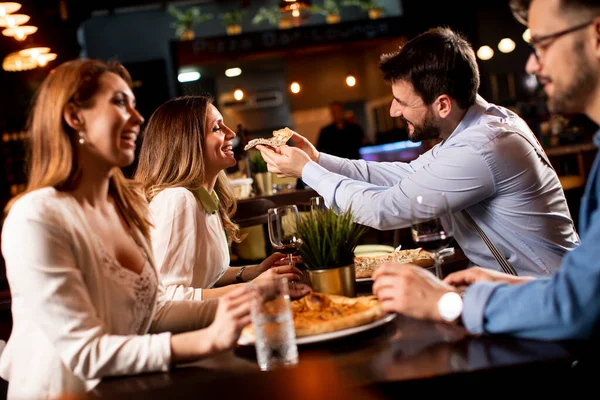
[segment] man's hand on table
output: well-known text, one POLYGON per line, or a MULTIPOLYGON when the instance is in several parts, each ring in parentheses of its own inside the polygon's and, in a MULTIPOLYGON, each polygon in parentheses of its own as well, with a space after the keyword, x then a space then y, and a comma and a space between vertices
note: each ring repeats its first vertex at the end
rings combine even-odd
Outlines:
POLYGON ((483 281, 492 282, 501 282, 511 284, 520 284, 535 279, 531 277, 522 277, 506 274, 501 272, 480 267, 472 267, 467 269, 449 274, 444 280, 444 282, 456 287, 461 286, 468 286, 474 283, 483 281))
POLYGON ((373 275, 373 292, 381 302, 384 311, 400 313, 409 317, 441 322, 443 321, 438 310, 438 302, 444 293, 453 292, 459 292, 456 288, 440 280, 433 274, 419 266, 408 264, 400 264, 386 263, 376 269, 373 275))

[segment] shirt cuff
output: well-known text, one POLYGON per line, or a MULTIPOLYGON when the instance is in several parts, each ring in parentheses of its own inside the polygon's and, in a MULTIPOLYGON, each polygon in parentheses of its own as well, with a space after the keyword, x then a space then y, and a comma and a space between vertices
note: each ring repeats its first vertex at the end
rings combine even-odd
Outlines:
POLYGON ((304 167, 302 171, 302 179, 307 185, 316 190, 317 190, 319 182, 323 179, 323 177, 328 171, 313 161, 309 161, 304 167))
POLYGON ((489 299, 497 288, 503 285, 507 285, 505 283, 485 282, 480 282, 472 285, 464 292, 463 299, 463 306, 462 321, 465 327, 470 333, 479 335, 485 333, 485 328, 484 313, 489 299))

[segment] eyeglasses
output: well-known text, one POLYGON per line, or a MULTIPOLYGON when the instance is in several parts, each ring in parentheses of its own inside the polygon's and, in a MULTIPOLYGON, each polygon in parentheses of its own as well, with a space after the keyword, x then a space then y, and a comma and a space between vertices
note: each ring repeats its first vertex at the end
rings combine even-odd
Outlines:
POLYGON ((570 33, 575 32, 584 28, 592 24, 594 22, 593 20, 552 34, 550 34, 533 38, 531 40, 528 44, 532 50, 533 53, 537 61, 540 61, 540 52, 539 48, 542 43, 546 43, 543 47, 547 48, 553 41, 560 37, 570 33))

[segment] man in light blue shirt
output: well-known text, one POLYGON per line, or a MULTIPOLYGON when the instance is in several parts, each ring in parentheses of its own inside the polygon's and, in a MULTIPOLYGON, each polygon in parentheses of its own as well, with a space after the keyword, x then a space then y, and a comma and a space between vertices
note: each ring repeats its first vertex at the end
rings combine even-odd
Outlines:
POLYGON ((482 239, 460 211, 465 209, 521 276, 539 277, 549 275, 557 269, 564 254, 577 246, 579 242, 559 180, 537 140, 524 121, 511 111, 487 102, 476 93, 479 87, 479 73, 473 50, 465 39, 448 28, 436 28, 408 42, 398 53, 383 56, 380 66, 385 80, 392 84, 393 100, 389 114, 406 120, 411 141, 440 138, 441 142, 411 163, 385 163, 343 159, 319 152, 302 136, 295 134, 296 148, 282 146, 277 153, 263 146, 259 147, 271 171, 280 175, 300 177, 323 196, 328 205, 337 209, 346 209, 351 206, 358 222, 381 230, 407 227, 411 225, 410 202, 415 196, 444 192, 452 212, 455 239, 470 260, 477 265, 500 270, 499 265, 482 239))

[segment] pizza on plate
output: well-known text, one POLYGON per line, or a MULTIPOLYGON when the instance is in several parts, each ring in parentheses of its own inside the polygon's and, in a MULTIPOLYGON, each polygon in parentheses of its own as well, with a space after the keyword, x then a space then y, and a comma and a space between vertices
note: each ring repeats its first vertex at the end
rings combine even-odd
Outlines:
POLYGON ((269 146, 275 148, 286 144, 289 139, 293 136, 294 132, 286 126, 285 128, 273 131, 273 136, 270 138, 258 138, 250 140, 244 148, 246 151, 258 145, 264 145, 269 146))
MULTIPOLYGON (((336 295, 331 295, 313 292, 300 299, 291 302, 291 308, 296 336, 297 338, 327 333, 355 327, 368 324, 386 315, 378 300, 375 296, 364 296, 353 298, 336 295)), ((251 324, 242 329, 242 336, 252 342, 254 341, 254 331, 251 324)))
POLYGON ((356 256, 354 259, 356 275, 356 278, 370 278, 374 270, 384 263, 391 262, 403 264, 410 263, 425 267, 431 267, 434 263, 433 254, 420 248, 416 249, 398 250, 388 254, 372 256, 356 256))

